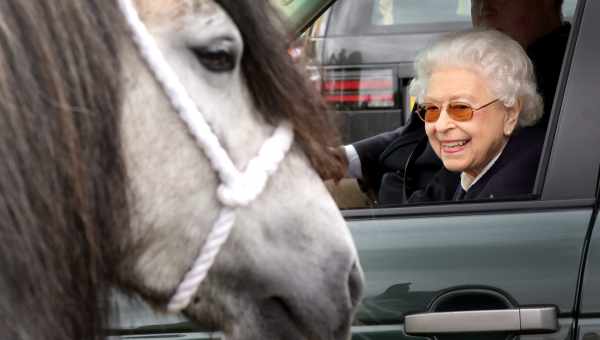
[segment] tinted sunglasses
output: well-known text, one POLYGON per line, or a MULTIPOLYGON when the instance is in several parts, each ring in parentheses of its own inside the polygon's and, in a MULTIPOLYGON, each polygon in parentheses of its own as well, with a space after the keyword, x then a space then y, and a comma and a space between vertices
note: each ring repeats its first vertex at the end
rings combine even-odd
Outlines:
MULTIPOLYGON (((448 115, 455 121, 467 121, 472 119, 474 112, 480 110, 493 104, 500 99, 494 99, 494 100, 477 108, 473 108, 468 104, 457 102, 449 102, 446 109, 448 115)), ((420 119, 428 123, 435 123, 439 118, 443 108, 437 105, 429 103, 423 103, 417 109, 417 113, 420 119)))

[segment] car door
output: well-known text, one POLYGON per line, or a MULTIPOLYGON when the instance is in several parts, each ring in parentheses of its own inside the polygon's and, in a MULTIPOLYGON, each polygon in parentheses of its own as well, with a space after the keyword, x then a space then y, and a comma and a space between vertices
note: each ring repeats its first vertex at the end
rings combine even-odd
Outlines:
MULTIPOLYGON (((568 85, 571 95, 566 97, 564 106, 570 106, 575 113, 572 120, 565 120, 558 124, 572 125, 566 128, 575 128, 578 133, 566 134, 561 138, 570 140, 568 144, 573 145, 571 149, 565 147, 565 151, 569 156, 564 160, 573 164, 580 164, 582 159, 589 159, 590 166, 586 166, 588 172, 583 174, 588 178, 599 172, 600 154, 595 146, 599 144, 597 138, 600 133, 600 126, 597 119, 599 112, 596 102, 597 94, 600 87, 600 44, 597 38, 597 32, 600 32, 600 24, 596 18, 600 11, 600 2, 588 0, 582 20, 581 30, 577 42, 577 46, 573 59, 573 65, 568 85), (575 125, 575 120, 583 121, 585 123, 575 125)), ((583 276, 579 283, 581 292, 576 301, 577 318, 576 323, 576 339, 595 340, 600 338, 600 221, 597 219, 600 187, 597 181, 595 184, 585 188, 587 190, 596 190, 596 204, 592 221, 585 239, 584 250, 585 258, 581 265, 583 276)), ((567 178, 563 176, 580 176, 579 166, 574 166, 567 172, 555 172, 556 178, 567 178)), ((584 189, 583 185, 576 190, 584 189)))
POLYGON ((597 339, 600 335, 600 238, 598 230, 590 237, 596 214, 600 135, 600 116, 594 99, 600 86, 599 62, 600 52, 596 35, 600 28, 596 18, 600 11, 600 2, 587 0, 579 2, 558 88, 543 156, 536 185, 537 200, 449 204, 378 209, 360 209, 344 211, 355 239, 367 280, 364 301, 359 311, 354 332, 355 339, 401 339, 413 336, 434 337, 438 339, 506 339, 520 335, 520 339, 597 339), (585 261, 589 246, 590 259, 585 267, 585 261))

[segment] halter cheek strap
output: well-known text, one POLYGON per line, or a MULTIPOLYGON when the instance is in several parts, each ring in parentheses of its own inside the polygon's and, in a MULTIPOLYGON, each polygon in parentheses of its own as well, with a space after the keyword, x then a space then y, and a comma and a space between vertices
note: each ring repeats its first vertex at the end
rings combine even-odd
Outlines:
POLYGON ((118 0, 121 9, 127 20, 134 41, 140 53, 181 119, 185 122, 194 138, 209 160, 214 170, 218 173, 221 183, 216 193, 222 207, 212 229, 192 266, 178 286, 167 307, 169 312, 177 312, 186 308, 212 265, 221 247, 227 239, 233 227, 238 207, 247 205, 256 199, 264 189, 268 179, 276 170, 290 148, 294 139, 292 126, 286 122, 281 123, 270 138, 265 141, 256 157, 250 161, 243 172, 237 169, 185 89, 174 72, 166 61, 155 41, 140 18, 131 0, 118 0))

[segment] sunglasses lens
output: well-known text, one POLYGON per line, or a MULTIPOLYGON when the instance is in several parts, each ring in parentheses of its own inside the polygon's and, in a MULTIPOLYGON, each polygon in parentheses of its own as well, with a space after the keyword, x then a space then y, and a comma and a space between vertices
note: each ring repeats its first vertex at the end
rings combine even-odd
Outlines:
MULTIPOLYGON (((450 117, 451 118, 456 121, 467 121, 471 119, 473 115, 473 109, 470 105, 461 103, 449 103, 447 108, 447 112, 450 117)), ((418 113, 422 120, 428 123, 432 123, 437 121, 441 114, 442 109, 440 107, 433 104, 424 104, 419 108, 418 113)))
POLYGON ((439 107, 434 105, 428 104, 429 105, 425 105, 421 108, 421 112, 420 114, 422 119, 426 122, 434 122, 439 118, 441 111, 439 107))
POLYGON ((469 105, 460 103, 450 103, 447 110, 449 115, 453 119, 457 121, 467 121, 471 119, 473 114, 473 109, 469 105))

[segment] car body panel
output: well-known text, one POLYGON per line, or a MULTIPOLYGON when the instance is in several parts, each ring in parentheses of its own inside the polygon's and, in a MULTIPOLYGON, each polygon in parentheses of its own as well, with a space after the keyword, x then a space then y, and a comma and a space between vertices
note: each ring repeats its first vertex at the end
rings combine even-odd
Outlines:
POLYGON ((448 289, 467 286, 482 286, 504 292, 520 305, 556 305, 562 314, 570 314, 573 308, 581 251, 592 209, 565 210, 522 213, 492 213, 476 215, 448 214, 426 217, 384 218, 349 221, 366 277, 365 297, 358 315, 359 321, 364 324, 381 324, 399 322, 406 313, 425 312, 435 296, 448 289))
POLYGON ((600 318, 587 318, 579 321, 578 340, 596 340, 600 339, 600 318))
MULTIPOLYGON (((401 325, 389 326, 369 326, 353 327, 353 335, 352 340, 363 340, 367 339, 388 340, 426 340, 431 338, 423 337, 419 337, 407 335, 404 331, 404 327, 402 323, 401 325)), ((518 338, 522 340, 565 340, 572 339, 573 318, 559 318, 559 328, 557 332, 551 334, 547 334, 537 335, 539 334, 522 335, 518 338)), ((474 338, 477 339, 487 339, 491 337, 485 335, 474 338)), ((464 336, 459 339, 469 340, 470 336, 464 336)), ((591 339, 586 338, 581 340, 598 340, 593 338, 591 339)))
POLYGON ((600 246, 600 221, 596 219, 590 241, 589 246, 582 284, 580 310, 578 322, 578 332, 580 340, 595 340, 600 339, 600 246))
POLYGON ((581 305, 580 308, 580 312, 583 317, 596 315, 600 315, 600 221, 596 220, 590 242, 585 267, 585 273, 583 281, 581 305))

